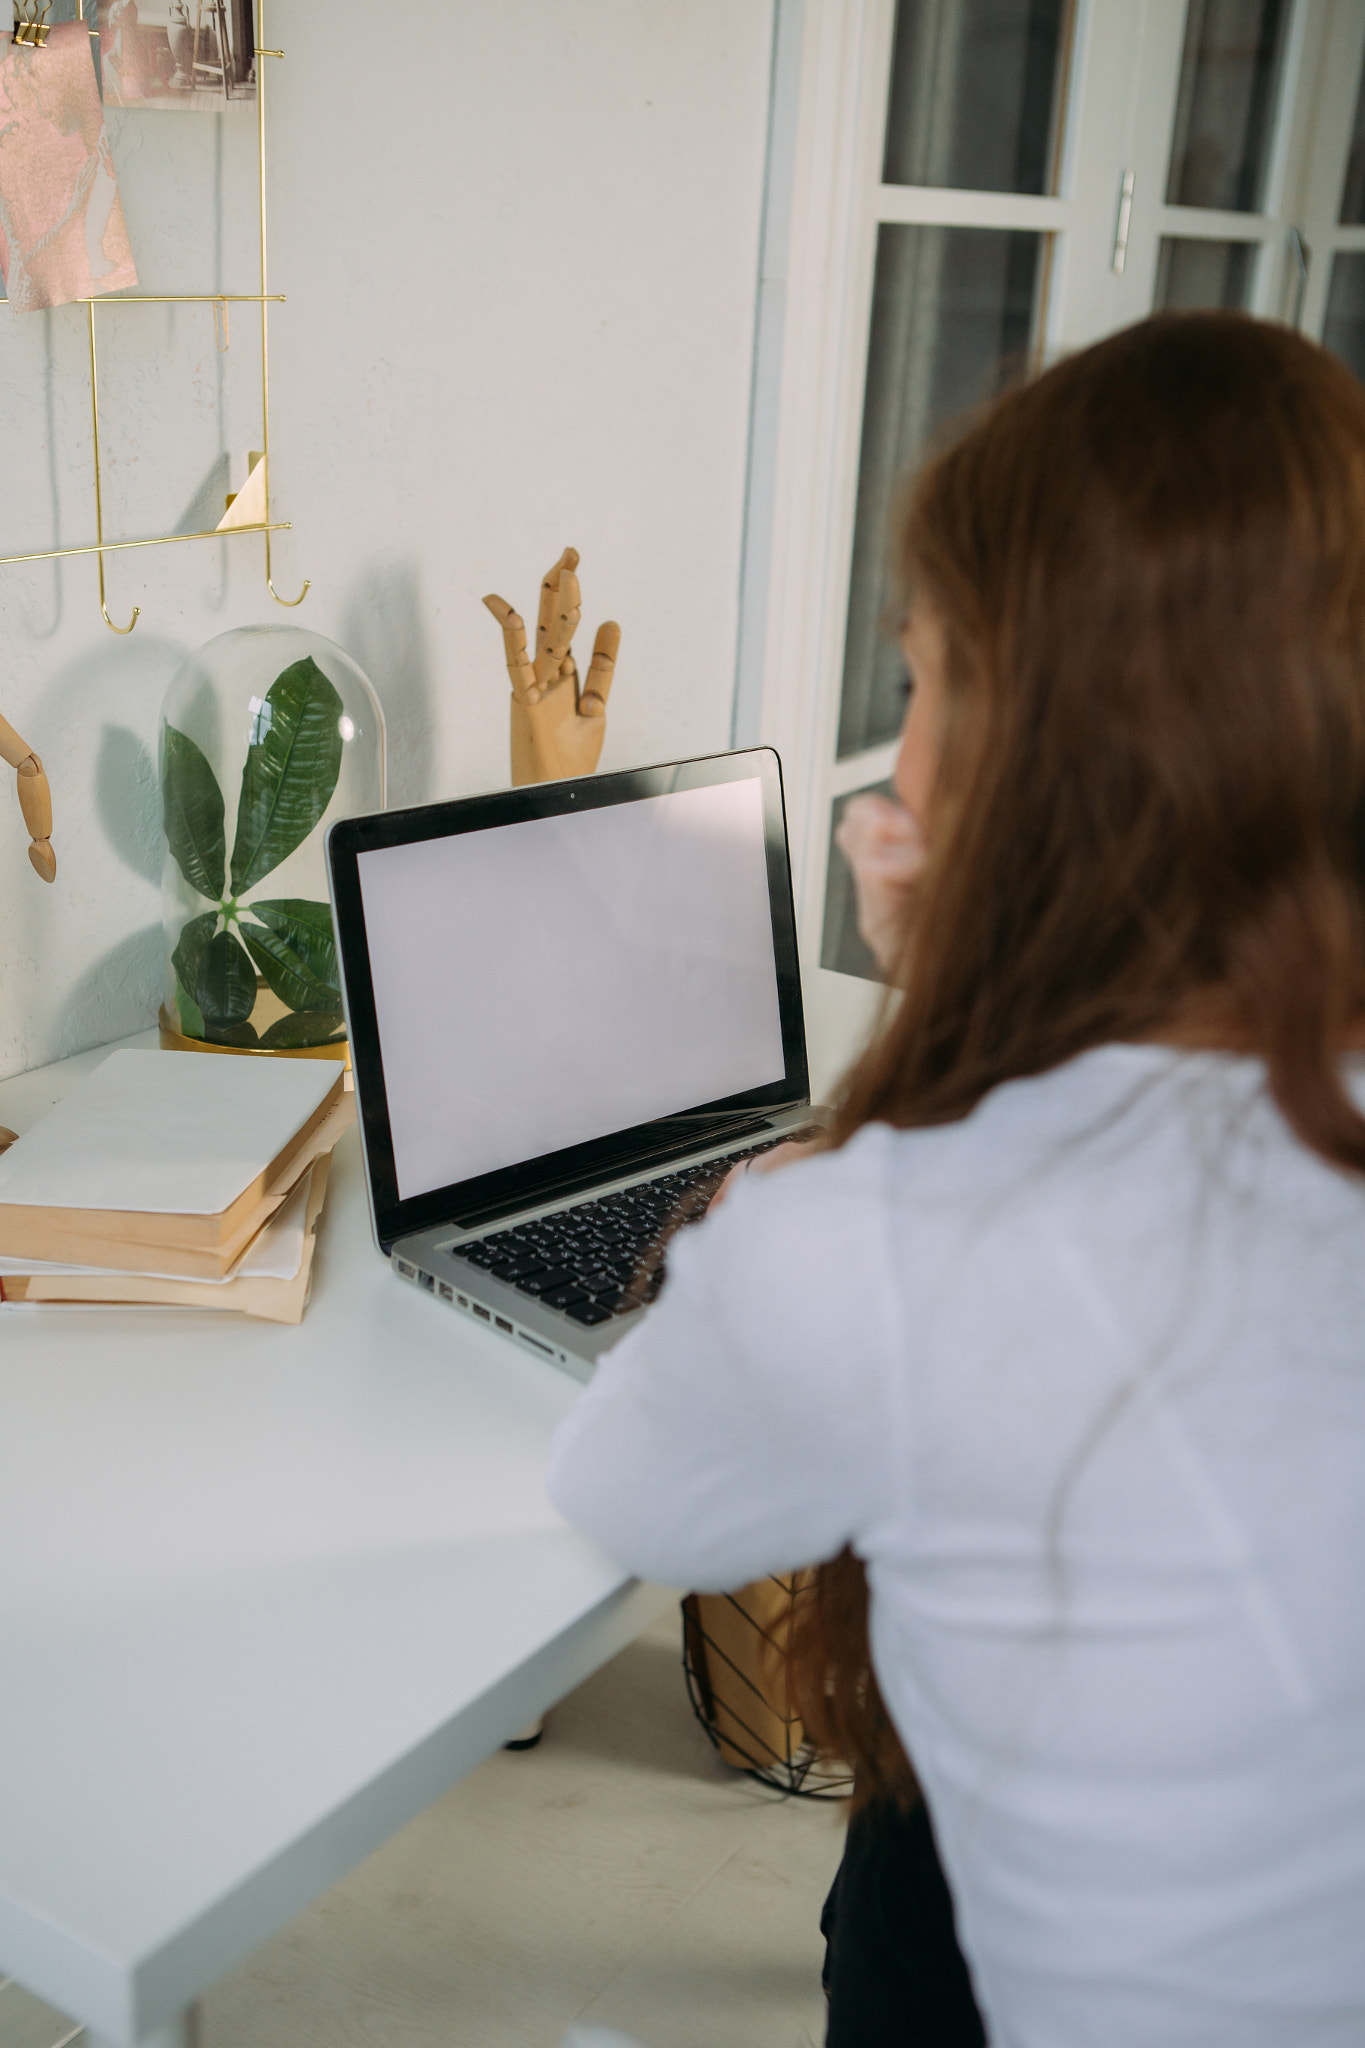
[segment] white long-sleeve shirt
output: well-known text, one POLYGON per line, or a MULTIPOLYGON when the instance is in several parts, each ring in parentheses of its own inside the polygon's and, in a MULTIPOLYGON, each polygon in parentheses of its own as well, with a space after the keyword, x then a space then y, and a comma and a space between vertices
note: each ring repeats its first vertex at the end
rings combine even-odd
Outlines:
POLYGON ((872 1653, 881 1689, 925 1789, 993 2048, 1360 2048, 1365 2041, 1365 1183, 1330 1168, 1295 1141, 1267 1099, 1258 1062, 1114 1045, 993 1093, 962 1123, 909 1133, 872 1125, 843 1149, 743 1183, 722 1210, 674 1243, 665 1292, 642 1326, 607 1357, 554 1443, 549 1489, 560 1510, 641 1577, 717 1591, 855 1547, 869 1569, 872 1653))

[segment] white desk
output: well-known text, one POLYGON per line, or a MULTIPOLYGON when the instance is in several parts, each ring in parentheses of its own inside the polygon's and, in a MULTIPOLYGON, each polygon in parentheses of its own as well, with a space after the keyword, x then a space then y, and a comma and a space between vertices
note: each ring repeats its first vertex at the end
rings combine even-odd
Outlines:
MULTIPOLYGON (((671 1597, 636 1584, 554 1515, 541 1486, 548 1436, 577 1393, 575 1383, 397 1280, 370 1240, 355 1132, 338 1147, 322 1224, 312 1303, 299 1329, 181 1312, 0 1308, 0 1967, 109 2041, 185 2042, 194 2000, 210 1983, 528 1721, 630 1641, 671 1597)), ((99 1054, 0 1084, 0 1122, 22 1132, 99 1054)))

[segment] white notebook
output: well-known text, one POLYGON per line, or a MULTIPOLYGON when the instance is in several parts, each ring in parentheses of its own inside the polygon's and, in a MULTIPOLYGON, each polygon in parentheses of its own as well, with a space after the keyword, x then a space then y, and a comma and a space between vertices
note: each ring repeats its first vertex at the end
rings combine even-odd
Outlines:
POLYGON ((0 1157, 0 1205, 218 1216, 266 1171, 338 1085, 340 1069, 332 1060, 256 1059, 147 1050, 116 1050, 0 1157))

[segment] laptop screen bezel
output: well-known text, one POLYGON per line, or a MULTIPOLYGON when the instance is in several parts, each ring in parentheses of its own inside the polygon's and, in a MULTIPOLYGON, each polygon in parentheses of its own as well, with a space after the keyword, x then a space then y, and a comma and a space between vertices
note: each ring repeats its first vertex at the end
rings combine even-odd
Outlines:
MULTIPOLYGON (((337 821, 328 831, 326 845, 340 972, 376 1238, 386 1252, 398 1238, 442 1224, 514 1212, 550 1198, 559 1189, 585 1186, 673 1156, 704 1141, 702 1132, 808 1102, 809 1086, 801 986, 779 757, 772 749, 757 749, 555 782, 337 821), (399 1195, 360 879, 360 857, 367 852, 631 802, 670 793, 757 778, 761 783, 766 863, 784 1068, 783 1079, 408 1198, 399 1195)), ((471 963, 493 973, 497 962, 471 963)))

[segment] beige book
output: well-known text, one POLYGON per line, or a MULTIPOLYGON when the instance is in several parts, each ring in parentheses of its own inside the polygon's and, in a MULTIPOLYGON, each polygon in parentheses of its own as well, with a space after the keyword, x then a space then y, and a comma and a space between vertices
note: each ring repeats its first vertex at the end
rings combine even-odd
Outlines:
MULTIPOLYGON (((26 1218, 22 1227, 10 1228, 0 1207, 0 1249, 8 1261, 18 1257, 64 1266, 99 1266, 133 1274, 152 1268, 165 1276, 187 1280, 221 1280, 276 1213, 317 1157, 329 1152, 356 1117, 355 1097, 338 1091, 289 1147, 252 1208, 243 1213, 235 1231, 210 1248, 176 1242, 169 1228, 160 1239, 146 1232, 129 1238, 122 1230, 128 1215, 96 1210, 70 1210, 39 1222, 26 1218)), ((192 1053, 168 1053, 168 1059, 192 1059, 192 1053)))
POLYGON ((0 1158, 0 1254, 137 1272, 146 1266, 203 1278, 222 1278, 322 1149, 328 1149, 354 1113, 341 1071, 322 1061, 245 1061, 200 1058, 190 1053, 124 1053, 114 1053, 0 1158))
MULTIPOLYGON (((316 1227, 324 1202, 331 1158, 330 1150, 315 1158, 285 1210, 298 1201, 302 1206, 302 1234, 296 1270, 289 1275, 253 1272, 250 1251, 234 1276, 220 1281, 190 1280, 122 1273, 49 1273, 0 1276, 0 1299, 12 1302, 60 1304, 174 1306, 204 1311, 229 1312, 287 1324, 300 1323, 309 1297, 316 1242, 316 1227)), ((273 1235, 269 1224, 261 1240, 273 1235)))

